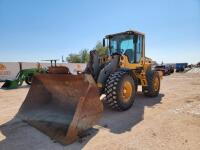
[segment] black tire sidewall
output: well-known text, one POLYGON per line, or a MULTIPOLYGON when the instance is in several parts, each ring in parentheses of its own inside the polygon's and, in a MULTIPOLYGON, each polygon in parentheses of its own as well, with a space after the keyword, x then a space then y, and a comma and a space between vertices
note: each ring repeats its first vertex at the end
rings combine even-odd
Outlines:
POLYGON ((148 86, 146 87, 141 88, 143 89, 143 92, 145 96, 154 97, 158 96, 160 89, 160 79, 159 75, 157 71, 149 71, 146 73, 147 81, 148 86), (155 78, 158 78, 159 82, 159 87, 157 91, 156 92, 153 85, 155 78))
POLYGON ((106 82, 105 91, 106 96, 104 100, 105 104, 115 110, 122 111, 124 111, 130 108, 133 104, 135 98, 136 92, 136 84, 134 79, 129 72, 123 71, 117 71, 109 76, 106 82), (131 83, 132 87, 132 94, 129 100, 126 101, 126 104, 121 97, 122 96, 120 93, 122 86, 125 81, 129 81, 131 83))
POLYGON ((160 78, 158 72, 153 72, 153 75, 152 86, 155 79, 156 78, 158 78, 159 82, 159 87, 157 91, 155 91, 154 87, 152 87, 154 95, 155 96, 157 96, 159 94, 160 88, 160 78))
POLYGON ((31 85, 32 81, 31 83, 32 79, 32 76, 28 76, 27 78, 26 76, 25 82, 29 85, 31 85))
POLYGON ((118 104, 119 104, 121 109, 123 110, 127 110, 128 109, 133 105, 136 93, 135 90, 136 92, 136 87, 133 79, 130 75, 126 74, 124 74, 121 79, 122 80, 118 83, 117 88, 117 92, 118 90, 117 94, 117 98, 118 104), (121 90, 123 90, 123 85, 125 81, 126 83, 126 81, 130 82, 132 86, 132 94, 128 101, 127 102, 123 101, 122 93, 121 90))

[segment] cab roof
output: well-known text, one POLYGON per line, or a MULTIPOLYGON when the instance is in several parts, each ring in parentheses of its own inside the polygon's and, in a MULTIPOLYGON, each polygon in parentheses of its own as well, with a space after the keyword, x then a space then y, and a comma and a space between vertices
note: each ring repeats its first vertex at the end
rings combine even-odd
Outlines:
POLYGON ((131 34, 144 35, 142 36, 146 35, 144 33, 132 30, 128 30, 128 31, 118 33, 106 35, 105 38, 109 38, 114 36, 119 35, 131 34))

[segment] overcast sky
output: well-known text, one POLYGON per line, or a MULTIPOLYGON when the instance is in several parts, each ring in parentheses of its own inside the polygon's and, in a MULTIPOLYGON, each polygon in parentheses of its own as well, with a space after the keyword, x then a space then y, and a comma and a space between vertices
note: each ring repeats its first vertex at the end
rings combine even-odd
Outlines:
POLYGON ((84 48, 91 49, 95 46, 96 42, 102 39, 106 34, 125 31, 131 29, 137 30, 146 33, 146 56, 151 58, 159 62, 163 61, 165 63, 184 62, 195 63, 200 60, 200 0, 120 0, 0 0, 0 61, 39 61, 45 59, 56 58, 60 59, 63 54, 65 57, 70 53, 75 53, 84 48))

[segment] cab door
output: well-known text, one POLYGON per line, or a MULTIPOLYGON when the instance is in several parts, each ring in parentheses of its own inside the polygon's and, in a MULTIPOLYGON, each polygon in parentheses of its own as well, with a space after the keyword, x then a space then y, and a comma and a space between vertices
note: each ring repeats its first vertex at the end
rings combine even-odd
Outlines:
POLYGON ((141 58, 142 58, 142 54, 143 44, 143 36, 142 35, 138 35, 137 37, 136 44, 136 52, 135 56, 136 60, 135 58, 135 63, 139 63, 141 58))

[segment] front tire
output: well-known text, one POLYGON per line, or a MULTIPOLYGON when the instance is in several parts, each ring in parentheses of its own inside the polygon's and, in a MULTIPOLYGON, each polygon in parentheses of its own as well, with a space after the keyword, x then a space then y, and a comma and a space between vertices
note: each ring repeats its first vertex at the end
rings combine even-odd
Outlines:
POLYGON ((105 99, 105 103, 110 107, 116 110, 124 111, 127 110, 133 105, 136 93, 136 86, 132 76, 128 73, 124 71, 118 71, 110 75, 106 83, 105 90, 106 97, 105 99))

